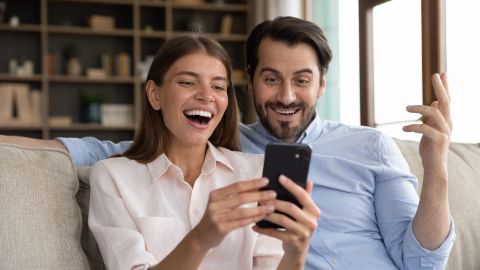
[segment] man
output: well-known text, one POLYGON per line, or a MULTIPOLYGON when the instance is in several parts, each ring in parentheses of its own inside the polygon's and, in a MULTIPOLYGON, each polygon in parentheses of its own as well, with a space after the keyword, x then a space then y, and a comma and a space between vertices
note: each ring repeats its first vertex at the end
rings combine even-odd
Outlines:
MULTIPOLYGON (((323 32, 319 27, 307 21, 290 17, 279 17, 272 21, 266 21, 256 26, 250 34, 246 43, 248 86, 253 95, 259 122, 249 126, 241 126, 241 143, 243 151, 262 154, 267 143, 280 141, 306 143, 313 149, 309 178, 314 181, 313 199, 322 211, 317 231, 312 238, 306 265, 307 269, 440 269, 445 267, 455 236, 453 224, 449 211, 447 186, 448 182, 446 159, 451 129, 448 89, 446 75, 434 75, 432 79, 438 100, 430 106, 408 106, 407 111, 421 114, 428 120, 423 124, 405 126, 404 131, 424 134, 420 143, 420 153, 424 167, 424 180, 420 201, 416 193, 417 181, 409 172, 408 167, 394 142, 373 128, 351 127, 338 123, 319 119, 315 112, 316 101, 324 94, 326 83, 326 74, 331 57, 331 52, 323 32)), ((100 142, 93 138, 71 139, 60 138, 76 162, 86 165, 126 149, 130 143, 100 142)))

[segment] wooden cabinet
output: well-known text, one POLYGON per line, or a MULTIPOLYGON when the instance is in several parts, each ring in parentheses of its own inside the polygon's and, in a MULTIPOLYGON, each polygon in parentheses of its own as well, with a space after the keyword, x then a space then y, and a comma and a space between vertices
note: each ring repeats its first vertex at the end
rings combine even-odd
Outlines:
POLYGON ((2 119, 0 107, 0 133, 41 138, 92 136, 117 141, 133 138, 140 114, 144 80, 142 76, 148 68, 148 61, 165 40, 190 30, 199 30, 209 33, 223 44, 231 56, 234 69, 238 71, 234 81, 244 121, 249 121, 253 111, 250 99, 243 90, 245 84, 243 46, 251 26, 250 0, 104 0, 8 0, 4 20, 0 25, 0 64, 0 92, 3 85, 25 85, 40 93, 41 116, 37 122, 24 122, 16 120, 19 108, 13 107, 14 120, 2 119), (131 122, 111 125, 103 123, 100 119, 91 116, 91 108, 99 115, 99 107, 84 104, 118 104, 131 105, 133 117, 131 122), (32 67, 26 72, 11 69, 15 62, 18 69, 26 62, 32 67), (14 16, 18 18, 18 26, 11 20, 14 16))

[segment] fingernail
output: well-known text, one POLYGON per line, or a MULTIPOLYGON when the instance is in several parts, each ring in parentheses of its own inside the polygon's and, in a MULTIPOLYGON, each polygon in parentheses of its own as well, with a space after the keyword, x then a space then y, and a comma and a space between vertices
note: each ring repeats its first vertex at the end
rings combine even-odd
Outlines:
POLYGON ((267 191, 267 197, 270 198, 275 198, 276 196, 276 192, 274 191, 267 191))
POLYGON ((260 183, 260 184, 264 185, 268 183, 268 179, 266 178, 261 178, 260 183))
POLYGON ((274 212, 275 208, 273 205, 268 205, 264 206, 264 207, 267 213, 268 212, 274 212))
POLYGON ((282 175, 279 176, 279 181, 282 183, 284 183, 288 181, 286 176, 282 175))

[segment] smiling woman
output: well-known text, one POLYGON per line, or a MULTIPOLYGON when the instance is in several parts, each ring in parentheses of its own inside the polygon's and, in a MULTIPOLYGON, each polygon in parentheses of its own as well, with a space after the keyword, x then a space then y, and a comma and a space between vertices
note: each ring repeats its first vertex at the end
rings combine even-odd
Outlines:
MULTIPOLYGON (((306 213, 298 213, 296 209, 283 210, 274 191, 259 191, 268 181, 260 177, 263 156, 238 152, 238 131, 237 106, 231 80, 231 67, 227 54, 217 41, 201 35, 188 35, 167 40, 157 53, 148 74, 145 90, 145 101, 140 130, 129 150, 121 156, 101 161, 94 166, 91 173, 91 199, 89 215, 89 226, 95 237, 108 269, 239 269, 302 269, 310 235, 291 230, 276 233, 275 229, 253 230, 250 225, 263 219, 274 221, 280 215, 273 213, 276 207, 298 219, 288 224, 295 227, 304 226, 306 213), (282 244, 278 239, 282 240, 286 250, 284 258, 282 244)), ((294 193, 296 198, 301 198, 313 206, 313 201, 304 195, 312 189, 311 183, 307 191, 294 193)), ((299 186, 287 181, 285 186, 290 192, 299 186)), ((317 229, 315 223, 310 230, 317 229)))

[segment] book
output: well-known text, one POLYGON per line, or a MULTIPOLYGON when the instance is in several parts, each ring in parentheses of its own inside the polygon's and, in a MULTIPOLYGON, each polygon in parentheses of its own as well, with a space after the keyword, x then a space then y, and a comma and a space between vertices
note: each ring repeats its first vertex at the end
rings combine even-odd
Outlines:
POLYGON ((32 113, 33 123, 36 124, 40 125, 41 124, 42 114, 41 102, 42 92, 39 90, 32 90, 31 93, 31 97, 32 113))
POLYGON ((3 83, 1 84, 0 85, 0 123, 6 123, 13 119, 13 92, 11 84, 7 84, 3 83))
POLYGON ((116 60, 117 76, 122 77, 129 77, 131 72, 130 71, 130 57, 128 53, 122 52, 123 53, 119 53, 116 57, 116 60))
POLYGON ((13 84, 13 98, 17 111, 17 118, 18 122, 23 124, 32 123, 33 121, 32 109, 30 93, 30 89, 28 84, 13 84))
POLYGON ((232 30, 232 27, 233 19, 232 15, 224 15, 222 18, 221 24, 221 28, 220 33, 225 35, 227 34, 231 34, 232 30))

